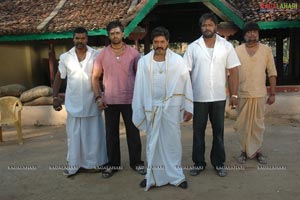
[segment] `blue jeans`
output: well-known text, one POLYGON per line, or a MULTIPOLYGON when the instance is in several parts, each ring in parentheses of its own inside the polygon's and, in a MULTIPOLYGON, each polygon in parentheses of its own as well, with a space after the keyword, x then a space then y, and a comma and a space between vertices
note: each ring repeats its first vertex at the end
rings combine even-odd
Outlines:
POLYGON ((224 119, 225 105, 226 101, 204 102, 194 102, 193 130, 193 150, 192 157, 195 167, 203 168, 204 169, 206 165, 205 158, 205 132, 207 124, 208 118, 209 117, 212 126, 213 136, 213 142, 211 151, 210 156, 211 164, 215 167, 223 167, 225 160, 224 137, 224 119))

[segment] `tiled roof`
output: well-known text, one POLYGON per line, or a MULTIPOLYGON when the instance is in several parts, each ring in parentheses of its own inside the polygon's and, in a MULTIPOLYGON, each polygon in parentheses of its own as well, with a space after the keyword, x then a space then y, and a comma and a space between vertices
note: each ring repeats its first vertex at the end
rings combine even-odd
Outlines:
POLYGON ((220 0, 222 1, 239 16, 245 21, 275 21, 296 20, 300 20, 300 1, 298 0, 241 0, 220 0))
POLYGON ((97 30, 105 28, 110 21, 118 19, 125 25, 132 19, 133 19, 136 13, 146 4, 147 0, 50 0, 40 0, 36 1, 30 0, 0 0, 0 35, 17 35, 41 33, 57 33, 70 31, 78 26, 82 26, 89 30, 97 30))

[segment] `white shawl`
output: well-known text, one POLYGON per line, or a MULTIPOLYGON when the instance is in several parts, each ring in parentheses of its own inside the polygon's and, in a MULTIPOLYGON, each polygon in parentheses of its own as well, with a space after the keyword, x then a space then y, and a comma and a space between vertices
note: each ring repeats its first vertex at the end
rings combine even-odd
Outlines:
MULTIPOLYGON (((168 48, 166 55, 166 97, 164 101, 164 107, 163 109, 167 110, 169 106, 180 106, 183 120, 183 111, 185 110, 193 114, 193 97, 190 77, 188 69, 182 57, 169 49, 168 48)), ((154 51, 152 50, 151 52, 141 58, 138 63, 138 67, 136 76, 134 92, 132 105, 133 113, 133 122, 137 128, 143 131, 146 131, 148 126, 151 125, 152 120, 153 116, 152 103, 152 75, 153 59, 154 51)))

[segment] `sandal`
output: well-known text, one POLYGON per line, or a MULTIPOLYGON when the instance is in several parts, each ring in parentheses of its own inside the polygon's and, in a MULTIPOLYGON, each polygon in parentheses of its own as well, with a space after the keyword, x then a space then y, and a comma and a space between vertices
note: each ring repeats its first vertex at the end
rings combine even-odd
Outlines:
POLYGON ((140 182, 139 186, 142 188, 145 188, 146 186, 146 181, 147 183, 146 179, 144 179, 140 182))
POLYGON ((237 160, 239 164, 245 164, 247 159, 246 153, 244 152, 242 152, 238 158, 238 160, 237 160))
POLYGON ((142 175, 145 175, 147 172, 146 168, 142 165, 138 165, 140 166, 136 166, 136 167, 132 169, 135 170, 138 174, 142 175))
POLYGON ((63 171, 63 175, 67 177, 68 178, 69 178, 76 175, 79 171, 79 170, 74 173, 70 173, 70 171, 66 169, 64 170, 63 171))
POLYGON ((204 171, 205 167, 201 166, 195 166, 189 171, 191 172, 189 172, 191 176, 196 176, 200 174, 200 173, 204 171))
POLYGON ((106 169, 102 172, 102 177, 105 178, 109 178, 113 176, 113 174, 117 171, 110 168, 108 168, 106 169))
POLYGON ((224 177, 227 176, 228 173, 226 172, 228 171, 223 168, 215 168, 216 171, 218 176, 220 177, 224 177))
MULTIPOLYGON (((146 188, 147 184, 147 179, 143 179, 139 184, 140 188, 146 188)), ((148 189, 153 188, 157 187, 155 185, 151 185, 148 189)))
POLYGON ((177 186, 183 189, 187 189, 188 187, 187 181, 184 181, 177 186))
POLYGON ((261 153, 257 153, 256 156, 257 161, 261 164, 267 164, 267 160, 265 156, 261 153))

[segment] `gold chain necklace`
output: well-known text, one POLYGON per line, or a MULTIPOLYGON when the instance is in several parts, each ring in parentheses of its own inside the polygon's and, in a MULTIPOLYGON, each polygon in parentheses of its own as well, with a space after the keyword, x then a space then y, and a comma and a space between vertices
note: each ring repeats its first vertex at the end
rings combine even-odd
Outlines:
POLYGON ((164 64, 165 66, 165 61, 161 62, 157 62, 158 67, 160 75, 161 74, 164 72, 165 68, 164 64))

